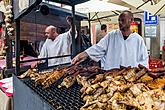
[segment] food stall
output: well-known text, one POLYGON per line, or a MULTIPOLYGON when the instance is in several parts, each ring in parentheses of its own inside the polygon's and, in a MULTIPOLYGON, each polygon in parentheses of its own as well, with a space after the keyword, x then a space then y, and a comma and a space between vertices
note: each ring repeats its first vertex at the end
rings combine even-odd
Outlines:
MULTIPOLYGON (((14 92, 14 97, 13 95, 14 101, 14 109, 17 110, 40 110, 44 109, 46 110, 51 109, 55 109, 59 108, 60 110, 60 104, 59 100, 57 100, 60 92, 59 89, 52 88, 54 94, 56 94, 55 97, 52 93, 48 93, 53 95, 49 96, 54 99, 54 101, 47 98, 44 99, 40 96, 33 90, 38 90, 36 89, 35 89, 35 85, 32 85, 31 80, 26 79, 20 80, 17 76, 21 74, 20 71, 20 63, 28 62, 33 61, 37 61, 38 59, 31 60, 25 61, 20 61, 20 52, 19 54, 20 46, 20 42, 21 34, 20 36, 21 30, 21 21, 27 22, 31 22, 35 23, 59 26, 63 25, 61 26, 67 27, 65 17, 69 15, 73 16, 73 23, 72 25, 74 30, 74 25, 75 24, 76 24, 76 28, 80 29, 80 23, 79 21, 83 19, 87 19, 86 15, 81 14, 79 13, 75 13, 73 9, 73 13, 71 13, 71 11, 57 7, 41 1, 42 0, 38 0, 34 1, 30 1, 29 7, 28 7, 19 13, 20 12, 15 12, 17 13, 14 18, 15 18, 16 28, 16 42, 15 40, 16 46, 16 50, 15 48, 16 54, 16 72, 14 76, 13 74, 14 92), (42 6, 45 5, 49 7, 49 14, 45 16, 40 11, 36 13, 36 8, 37 6, 41 7, 42 6), (27 84, 34 86, 34 89, 30 88, 27 84), (58 105, 52 105, 56 103, 58 105)), ((80 41, 79 36, 76 40, 74 36, 73 36, 72 43, 72 55, 70 56, 73 56, 78 52, 80 51, 80 41)), ((56 1, 58 2, 70 5, 74 8, 74 4, 81 3, 86 1, 88 0, 82 0, 78 2, 73 0, 64 0, 60 1, 56 1)), ((82 105, 82 102, 77 100, 77 104, 71 107, 76 107, 76 109, 80 108, 80 105, 82 105)), ((43 91, 43 93, 40 94, 43 96, 48 92, 46 90, 45 92, 40 88, 38 92, 43 91)), ((65 103, 67 102, 69 98, 72 93, 72 91, 68 95, 67 99, 65 99, 65 103)), ((69 92, 70 91, 66 91, 63 91, 63 95, 64 95, 69 92)), ((14 0, 14 5, 18 3, 18 0, 14 0)), ((77 87, 75 87, 75 94, 77 94, 77 87)), ((74 102, 74 99, 72 97, 71 102, 74 102)), ((14 7, 14 10, 17 10, 17 8, 14 7)), ((66 57, 64 56, 57 56, 60 57, 66 57)), ((61 96, 62 99, 62 97, 64 98, 66 96, 61 96)), ((79 99, 81 98, 77 96, 78 100, 79 99)), ((75 33, 73 30, 73 35, 75 33)), ((53 58, 57 58, 56 56, 53 58)), ((67 105, 64 106, 67 107, 67 105)))
MULTIPOLYGON (((14 87, 14 109, 17 110, 80 110, 93 110, 104 109, 102 110, 111 109, 115 110, 124 109, 124 110, 131 109, 137 109, 141 110, 148 109, 155 109, 164 110, 165 100, 165 95, 164 91, 165 83, 165 74, 164 76, 165 68, 149 70, 140 64, 138 68, 127 67, 123 67, 106 71, 96 66, 82 65, 64 65, 55 67, 53 71, 49 70, 40 72, 30 69, 18 77, 20 73, 19 68, 19 52, 18 54, 19 46, 19 42, 20 22, 19 16, 16 23, 17 36, 16 43, 17 46, 16 51, 17 63, 16 74, 13 75, 14 87)), ((70 0, 61 0, 61 3, 69 4, 72 3, 78 3, 78 1, 70 0)), ((33 9, 33 4, 27 10, 33 9)), ((35 5, 40 3, 34 2, 35 5)), ((82 0, 81 2, 86 2, 82 0)), ((73 8, 74 11, 74 5, 73 8)))

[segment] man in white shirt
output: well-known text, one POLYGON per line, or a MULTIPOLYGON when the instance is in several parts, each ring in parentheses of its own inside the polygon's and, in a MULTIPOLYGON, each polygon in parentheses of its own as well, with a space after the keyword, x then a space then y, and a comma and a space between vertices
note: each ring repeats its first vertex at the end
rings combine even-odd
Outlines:
POLYGON ((79 54, 75 57, 72 60, 72 64, 78 64, 83 61, 88 57, 89 57, 93 60, 97 61, 101 60, 101 58, 105 57, 104 69, 107 70, 114 68, 119 68, 120 66, 120 65, 128 67, 127 66, 137 67, 139 63, 147 67, 148 67, 148 56, 147 49, 144 42, 143 38, 138 34, 136 33, 132 33, 130 26, 133 21, 133 14, 129 11, 123 11, 119 16, 119 20, 118 18, 119 24, 119 30, 114 30, 110 32, 102 39, 99 42, 83 52, 79 54))
MULTIPOLYGON (((57 28, 51 25, 49 26, 45 29, 45 37, 47 38, 45 42, 46 43, 44 43, 39 56, 37 57, 40 58, 53 57, 57 56, 70 55, 71 53, 71 46, 72 42, 71 29, 68 31, 62 34, 58 34, 57 29, 57 28)), ((51 59, 48 60, 48 66, 52 66, 60 64, 69 63, 71 62, 71 57, 69 57, 71 56, 67 57, 51 59)), ((72 18, 71 17, 67 17, 67 21, 71 28, 72 28, 71 25, 72 18)), ((35 68, 37 65, 38 64, 42 62, 40 61, 36 63, 31 66, 33 68, 35 68)))

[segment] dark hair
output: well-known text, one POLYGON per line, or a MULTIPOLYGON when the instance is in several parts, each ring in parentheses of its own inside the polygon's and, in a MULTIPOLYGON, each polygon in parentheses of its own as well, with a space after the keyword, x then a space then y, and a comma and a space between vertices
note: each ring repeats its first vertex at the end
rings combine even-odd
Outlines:
POLYGON ((104 24, 101 25, 101 30, 104 30, 108 27, 104 24))
POLYGON ((120 15, 120 16, 125 13, 129 13, 128 14, 131 18, 131 19, 135 18, 133 17, 133 13, 131 11, 127 10, 123 11, 120 15))

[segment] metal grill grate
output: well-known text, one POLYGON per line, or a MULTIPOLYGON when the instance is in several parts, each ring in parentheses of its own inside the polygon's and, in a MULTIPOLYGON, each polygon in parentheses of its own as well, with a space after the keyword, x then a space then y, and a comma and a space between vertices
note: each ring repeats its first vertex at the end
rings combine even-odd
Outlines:
POLYGON ((49 88, 45 89, 41 86, 37 86, 36 87, 35 82, 28 78, 29 79, 22 79, 23 82, 35 92, 44 100, 47 102, 48 102, 52 109, 59 110, 79 110, 84 104, 83 99, 82 101, 81 96, 80 89, 81 89, 80 85, 76 84, 75 84, 71 87, 67 89, 68 88, 58 88, 57 86, 62 80, 62 79, 51 85, 49 88))

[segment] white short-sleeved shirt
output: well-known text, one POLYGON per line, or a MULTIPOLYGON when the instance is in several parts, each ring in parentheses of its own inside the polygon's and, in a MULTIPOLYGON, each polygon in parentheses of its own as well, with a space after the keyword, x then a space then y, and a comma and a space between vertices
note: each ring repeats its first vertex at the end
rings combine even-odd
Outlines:
POLYGON ((121 66, 128 66, 137 67, 139 63, 145 66, 148 67, 148 56, 147 49, 146 47, 143 39, 139 34, 135 33, 131 33, 127 39, 125 41, 122 34, 120 30, 115 30, 110 32, 96 44, 94 45, 90 48, 86 50, 85 50, 91 59, 98 61, 102 58, 104 57, 105 58, 104 65, 103 69, 108 70, 114 68, 119 68, 121 64, 121 66))
MULTIPOLYGON (((69 31, 59 35, 53 42, 51 39, 46 39, 45 43, 44 43, 39 56, 38 57, 38 58, 42 58, 51 57, 57 56, 70 55, 71 53, 72 35, 71 37, 70 33, 70 29, 69 31)), ((69 56, 70 57, 57 58, 53 59, 49 59, 48 62, 48 66, 58 65, 59 64, 70 63, 71 61, 71 57, 69 56)))

